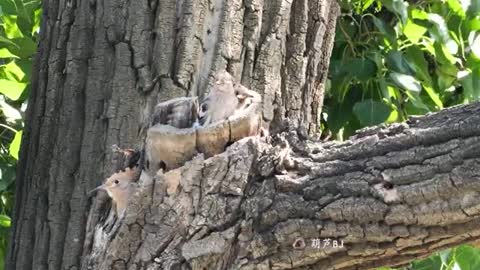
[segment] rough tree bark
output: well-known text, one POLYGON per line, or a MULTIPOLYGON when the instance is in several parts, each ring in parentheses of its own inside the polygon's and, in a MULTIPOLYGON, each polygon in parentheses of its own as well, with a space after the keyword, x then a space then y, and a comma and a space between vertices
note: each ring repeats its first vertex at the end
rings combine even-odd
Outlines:
POLYGON ((39 45, 19 165, 13 226, 6 269, 104 269, 245 268, 298 268, 304 266, 345 269, 352 267, 364 268, 374 265, 403 263, 438 248, 476 238, 478 175, 478 106, 449 111, 409 126, 367 131, 356 140, 338 145, 303 142, 298 139, 317 130, 338 8, 333 0, 273 0, 217 1, 197 0, 106 1, 45 0, 39 45), (101 202, 91 200, 85 194, 115 170, 115 157, 109 149, 113 144, 122 147, 141 146, 148 121, 155 104, 175 97, 203 95, 211 80, 211 72, 227 68, 243 84, 263 95, 262 117, 273 132, 283 130, 287 121, 292 130, 279 136, 272 146, 252 137, 233 145, 224 153, 205 160, 200 154, 185 166, 158 176, 155 182, 140 181, 141 187, 114 237, 103 242, 103 251, 90 233, 97 223, 103 223, 101 202), (344 249, 316 250, 308 247, 310 237, 334 237, 345 240, 344 249), (295 163, 285 175, 275 176, 280 160, 287 154, 286 141, 290 142, 295 163), (293 250, 291 239, 307 241, 305 249, 293 250))
POLYGON ((466 242, 473 242, 480 238, 479 220, 480 208, 480 103, 449 109, 436 114, 387 127, 378 127, 362 130, 349 141, 341 143, 322 143, 304 139, 294 130, 278 134, 271 145, 256 137, 248 137, 231 145, 225 152, 208 159, 199 154, 182 167, 156 175, 153 179, 141 178, 138 189, 119 228, 106 240, 100 227, 96 228, 92 251, 84 257, 83 269, 368 269, 385 265, 394 266, 405 265, 415 258, 424 257, 437 250, 466 242), (286 154, 292 161, 282 175, 278 167, 286 154), (323 246, 328 238, 331 245, 323 246), (333 241, 340 246, 333 247, 333 241))

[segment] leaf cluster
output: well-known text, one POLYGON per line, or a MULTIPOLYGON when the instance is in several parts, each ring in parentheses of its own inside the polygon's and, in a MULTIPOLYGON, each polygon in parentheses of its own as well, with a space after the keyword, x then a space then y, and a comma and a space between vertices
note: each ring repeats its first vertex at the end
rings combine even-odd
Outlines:
MULTIPOLYGON (((322 126, 324 132, 340 140, 346 138, 362 127, 384 123, 403 121, 412 115, 419 115, 440 110, 446 107, 480 100, 480 0, 425 0, 413 1, 391 0, 342 0, 341 4, 343 12, 337 24, 336 40, 332 54, 322 126)), ((461 270, 480 269, 480 251, 470 246, 465 245, 440 252, 426 259, 413 262, 406 270, 461 270)), ((390 268, 379 268, 385 270, 390 268)))
POLYGON ((336 37, 330 66, 322 125, 324 133, 332 135, 337 139, 342 140, 353 134, 357 129, 375 124, 403 121, 412 115, 419 115, 440 110, 445 107, 480 100, 480 1, 448 0, 427 0, 413 1, 391 0, 342 0, 343 13, 337 24, 336 37))
POLYGON ((24 116, 31 78, 32 59, 37 49, 37 43, 40 21, 41 9, 39 0, 0 0, 0 270, 4 268, 4 258, 6 254, 8 231, 11 224, 10 219, 13 203, 13 193, 16 167, 24 122, 24 116))

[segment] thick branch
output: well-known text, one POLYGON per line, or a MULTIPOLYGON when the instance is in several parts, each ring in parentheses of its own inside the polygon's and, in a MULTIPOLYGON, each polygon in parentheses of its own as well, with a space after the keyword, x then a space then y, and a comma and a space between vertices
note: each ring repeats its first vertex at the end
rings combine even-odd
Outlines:
POLYGON ((206 160, 200 154, 182 167, 157 176, 151 181, 143 178, 119 231, 108 245, 99 269, 122 265, 128 268, 135 264, 140 269, 173 269, 181 265, 188 265, 194 269, 364 269, 383 265, 402 266, 415 258, 426 256, 435 250, 479 239, 480 187, 480 103, 450 109, 402 124, 363 130, 351 140, 342 143, 301 141, 296 133, 292 131, 282 134, 272 146, 256 138, 246 138, 230 146, 227 151, 206 160), (342 248, 318 248, 313 246, 315 239, 344 241, 342 248), (279 168, 289 157, 285 155, 287 147, 284 136, 293 148, 289 158, 294 162, 287 167, 287 174, 279 174, 279 168))

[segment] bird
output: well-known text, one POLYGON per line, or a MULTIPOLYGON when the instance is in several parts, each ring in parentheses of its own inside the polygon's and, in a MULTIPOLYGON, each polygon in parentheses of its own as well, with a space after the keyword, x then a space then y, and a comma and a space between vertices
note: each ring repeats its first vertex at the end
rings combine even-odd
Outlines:
POLYGON ((256 103, 261 103, 262 100, 261 95, 254 91, 249 89, 242 85, 238 83, 234 85, 235 94, 238 100, 238 104, 236 110, 237 111, 243 111, 248 108, 251 104, 256 103))
POLYGON ((206 98, 205 98, 200 106, 199 115, 199 121, 202 126, 207 126, 226 119, 232 115, 233 115, 239 103, 234 86, 234 81, 232 76, 226 71, 219 71, 215 77, 216 79, 214 85, 206 98))
POLYGON ((100 190, 105 190, 111 199, 112 199, 116 206, 116 212, 118 216, 123 214, 128 204, 129 200, 133 193, 134 189, 134 182, 136 178, 136 174, 137 170, 134 168, 129 168, 127 167, 124 171, 120 171, 116 173, 107 178, 103 184, 97 187, 89 193, 100 190))

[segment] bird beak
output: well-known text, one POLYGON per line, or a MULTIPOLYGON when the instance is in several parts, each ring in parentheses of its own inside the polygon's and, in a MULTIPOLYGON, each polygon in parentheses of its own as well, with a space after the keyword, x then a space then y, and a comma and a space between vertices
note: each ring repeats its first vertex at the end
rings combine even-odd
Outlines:
POLYGON ((247 96, 242 94, 237 94, 237 98, 241 101, 242 101, 247 98, 247 96))
POLYGON ((88 197, 92 197, 94 194, 95 193, 99 190, 105 190, 105 185, 103 184, 99 186, 94 189, 90 190, 87 194, 88 197))

